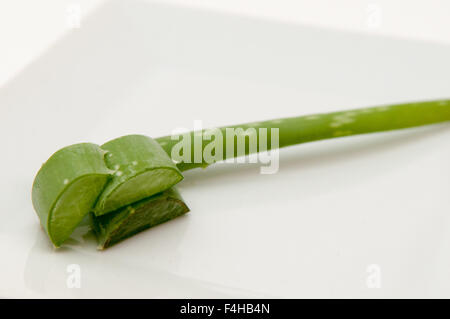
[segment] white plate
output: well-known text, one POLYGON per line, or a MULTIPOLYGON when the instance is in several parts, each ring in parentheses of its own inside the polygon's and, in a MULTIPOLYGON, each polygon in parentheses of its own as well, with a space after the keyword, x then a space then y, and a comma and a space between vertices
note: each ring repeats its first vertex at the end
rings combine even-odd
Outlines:
POLYGON ((193 120, 202 120, 206 127, 379 104, 449 97, 450 47, 317 29, 128 0, 108 2, 83 21, 83 26, 61 40, 0 91, 2 145, 0 191, 2 203, 0 230, 0 297, 391 297, 450 297, 450 148, 450 130, 448 125, 309 144, 282 150, 279 174, 261 176, 257 165, 221 165, 187 173, 179 188, 191 209, 189 214, 140 234, 103 252, 96 251, 93 235, 81 227, 66 247, 54 251, 42 230, 31 205, 30 190, 34 176, 41 164, 60 147, 82 141, 101 142, 132 132, 156 136, 168 134, 177 127, 192 128, 193 120), (81 288, 68 288, 70 264, 80 265, 81 288), (373 289, 374 281, 382 286, 373 289))

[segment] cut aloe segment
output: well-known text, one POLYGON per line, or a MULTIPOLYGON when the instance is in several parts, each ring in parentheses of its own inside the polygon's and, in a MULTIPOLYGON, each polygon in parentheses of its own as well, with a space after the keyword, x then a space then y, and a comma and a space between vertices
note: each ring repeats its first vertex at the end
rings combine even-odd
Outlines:
POLYGON ((94 229, 99 243, 98 249, 103 249, 113 245, 124 239, 144 230, 175 218, 188 212, 189 210, 178 192, 173 188, 152 196, 136 203, 113 212, 97 217, 93 214, 92 215, 94 229))
POLYGON ((155 194, 163 191, 171 187, 183 179, 183 176, 174 163, 157 142, 149 137, 140 135, 128 135, 110 141, 101 146, 107 152, 105 159, 107 167, 115 171, 113 178, 108 184, 100 196, 95 208, 94 213, 99 216, 118 209, 155 194))
POLYGON ((97 145, 88 143, 70 145, 54 153, 40 169, 34 181, 32 189, 32 199, 33 205, 40 219, 42 225, 54 245, 58 247, 68 238, 76 227, 92 209, 98 197, 110 178, 112 171, 107 168, 104 161, 104 156, 106 152, 97 145))

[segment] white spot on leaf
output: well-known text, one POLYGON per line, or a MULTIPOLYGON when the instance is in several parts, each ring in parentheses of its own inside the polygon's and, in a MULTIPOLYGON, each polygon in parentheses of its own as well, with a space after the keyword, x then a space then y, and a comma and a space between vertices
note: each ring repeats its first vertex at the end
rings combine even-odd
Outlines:
POLYGON ((330 127, 335 128, 336 128, 342 125, 343 124, 339 123, 334 122, 330 124, 330 127))
POLYGON ((343 125, 352 123, 356 120, 352 117, 357 114, 353 112, 346 112, 348 113, 343 113, 335 116, 333 117, 333 121, 330 125, 330 127, 339 127, 343 125))

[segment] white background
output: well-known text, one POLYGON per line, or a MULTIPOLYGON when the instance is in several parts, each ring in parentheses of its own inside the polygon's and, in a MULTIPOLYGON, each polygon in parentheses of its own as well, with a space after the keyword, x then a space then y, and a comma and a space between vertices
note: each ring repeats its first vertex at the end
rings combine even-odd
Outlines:
MULTIPOLYGON (((239 15, 259 17, 267 19, 360 32, 367 32, 412 39, 445 43, 450 43, 450 2, 445 0, 337 0, 214 0, 153 0, 153 2, 169 3, 178 5, 205 8, 222 12, 229 12, 239 15), (380 8, 382 13, 382 22, 378 28, 370 28, 367 24, 368 16, 374 6, 380 8)), ((0 60, 0 85, 6 81, 45 50, 52 43, 67 31, 66 23, 67 9, 71 4, 79 4, 84 16, 106 0, 1 0, 0 5, 0 37, 1 41, 0 60)))

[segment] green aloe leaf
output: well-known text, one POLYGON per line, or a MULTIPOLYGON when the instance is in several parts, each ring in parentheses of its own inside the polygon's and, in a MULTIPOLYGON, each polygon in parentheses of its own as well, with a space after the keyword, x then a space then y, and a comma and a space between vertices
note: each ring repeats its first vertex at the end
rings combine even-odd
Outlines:
MULTIPOLYGON (((282 148, 295 145, 322 140, 346 137, 356 135, 375 133, 416 127, 450 121, 450 100, 435 100, 433 101, 424 101, 391 105, 386 105, 327 113, 275 119, 241 124, 218 128, 224 137, 223 143, 223 159, 229 159, 237 156, 236 142, 234 145, 234 152, 226 152, 227 141, 226 136, 226 130, 232 128, 255 129, 259 141, 259 128, 267 128, 267 141, 271 140, 271 129, 279 129, 279 141, 278 148, 282 148)), ((155 139, 167 153, 171 154, 173 147, 179 142, 171 136, 164 136, 155 139)), ((179 162, 178 167, 182 172, 188 170, 196 168, 203 168, 211 164, 203 159, 199 162, 193 162, 193 155, 190 162, 179 162)), ((192 153, 193 154, 195 132, 190 132, 192 153)), ((245 155, 255 153, 245 144, 245 155)), ((201 143, 202 153, 208 143, 201 143)), ((266 148, 271 149, 272 146, 268 144, 266 148)), ((255 152, 259 151, 258 144, 255 152)))
MULTIPOLYGON (((168 220, 189 211, 177 192, 171 188, 184 178, 180 171, 206 166, 212 163, 203 159, 198 162, 187 161, 175 165, 169 156, 178 142, 169 136, 161 137, 155 140, 141 135, 129 135, 111 141, 101 146, 86 143, 69 146, 57 152, 42 166, 35 179, 32 191, 33 205, 46 232, 55 246, 60 246, 69 236, 85 215, 92 211, 93 219, 102 249, 144 229, 168 220)), ((450 121, 450 100, 437 100, 384 106, 313 115, 270 120, 219 128, 224 138, 223 145, 224 160, 238 156, 236 145, 230 152, 226 152, 227 139, 225 133, 228 128, 254 128, 258 139, 262 137, 258 129, 279 129, 279 141, 273 148, 281 148, 302 143, 348 136, 402 129, 450 121)), ((245 144, 245 155, 260 151, 245 144)), ((197 132, 190 132, 188 136, 194 141, 197 132)), ((200 143, 202 153, 207 143, 200 143)), ((271 140, 271 134, 268 130, 266 138, 271 140)), ((189 143, 193 149, 196 143, 189 143)))
POLYGON ((99 243, 99 249, 104 249, 113 245, 137 233, 187 213, 189 209, 186 205, 178 192, 174 187, 163 192, 142 200, 131 205, 114 212, 97 217, 93 213, 92 216, 94 229, 99 243))
POLYGON ((107 168, 104 161, 104 156, 106 152, 97 145, 88 143, 82 143, 69 146, 54 153, 40 169, 33 184, 32 191, 32 197, 33 205, 40 219, 42 225, 54 245, 58 247, 68 238, 76 227, 86 215, 90 212, 98 197, 110 178, 112 171, 107 168))
POLYGON ((94 210, 94 213, 99 216, 118 209, 122 207, 163 191, 171 187, 182 180, 183 176, 177 167, 156 141, 149 137, 141 135, 128 135, 112 140, 101 146, 107 153, 105 158, 107 167, 115 171, 114 176, 102 192, 94 210))

